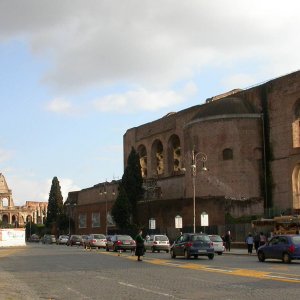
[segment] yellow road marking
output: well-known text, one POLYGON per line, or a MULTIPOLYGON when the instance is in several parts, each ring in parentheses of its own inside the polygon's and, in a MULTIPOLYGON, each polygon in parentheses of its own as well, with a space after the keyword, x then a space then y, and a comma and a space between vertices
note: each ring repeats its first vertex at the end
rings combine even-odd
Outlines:
MULTIPOLYGON (((242 269, 226 268, 228 269, 222 268, 216 268, 218 267, 213 268, 209 266, 205 265, 198 264, 192 263, 176 263, 176 260, 172 261, 163 259, 151 258, 144 258, 144 262, 152 264, 165 266, 174 267, 185 269, 189 269, 199 271, 211 272, 243 277, 255 278, 259 279, 272 280, 284 282, 295 283, 300 283, 300 275, 292 274, 284 274, 276 272, 271 272, 257 271, 249 269, 242 269)), ((136 260, 136 256, 128 256, 123 254, 118 256, 128 259, 132 260, 136 260)), ((117 253, 105 252, 99 252, 99 254, 108 254, 112 255, 117 256, 117 253)))
POLYGON ((4 257, 15 254, 16 253, 23 251, 26 248, 7 248, 1 249, 0 247, 0 257, 4 257))

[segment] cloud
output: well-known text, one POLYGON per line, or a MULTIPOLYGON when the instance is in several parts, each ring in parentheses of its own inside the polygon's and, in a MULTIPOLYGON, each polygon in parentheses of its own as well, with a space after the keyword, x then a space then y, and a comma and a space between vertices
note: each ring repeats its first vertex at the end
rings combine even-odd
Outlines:
POLYGON ((145 89, 141 88, 134 91, 129 91, 125 93, 121 94, 117 94, 106 96, 100 99, 94 100, 93 103, 96 109, 102 112, 108 112, 112 111, 130 113, 130 112, 145 111, 156 111, 183 102, 183 97, 175 92, 173 91, 162 91, 154 92, 148 91, 145 89))
POLYGON ((12 152, 5 149, 1 149, 0 147, 0 163, 2 163, 10 160, 13 155, 12 152))
MULTIPOLYGON (((125 1, 89 1, 89 6, 81 1, 55 1, 43 2, 30 0, 23 2, 11 0, 0 4, 0 41, 21 38, 27 40, 30 45, 33 54, 51 61, 51 66, 44 75, 43 82, 61 93, 91 86, 112 85, 116 82, 128 84, 134 83, 147 89, 164 89, 174 82, 189 79, 205 66, 220 66, 230 63, 237 63, 242 59, 257 59, 264 61, 266 73, 291 71, 290 68, 297 69, 295 65, 300 59, 299 47, 300 40, 296 38, 300 22, 298 15, 300 3, 296 1, 286 0, 285 5, 279 0, 261 2, 257 0, 247 1, 228 0, 204 1, 193 0, 189 1, 143 1, 137 0, 125 1)), ((117 98, 114 105, 122 105, 126 99, 117 98)))
MULTIPOLYGON (((12 191, 13 200, 16 206, 21 206, 25 205, 26 201, 48 202, 50 190, 51 189, 52 179, 42 180, 37 180, 34 178, 24 176, 20 177, 16 175, 8 176, 10 175, 5 175, 7 184, 12 191)), ((68 192, 72 191, 81 190, 71 179, 65 178, 61 178, 63 179, 59 179, 62 195, 65 201, 68 195, 68 192)))
POLYGON ((52 112, 57 113, 69 113, 72 111, 73 111, 72 103, 63 98, 55 98, 47 104, 46 109, 52 112))

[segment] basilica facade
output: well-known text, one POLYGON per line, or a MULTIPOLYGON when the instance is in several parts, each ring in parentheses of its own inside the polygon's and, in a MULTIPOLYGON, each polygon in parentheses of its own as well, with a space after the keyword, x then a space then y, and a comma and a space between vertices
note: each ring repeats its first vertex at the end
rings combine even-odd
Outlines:
POLYGON ((300 185, 299 181, 300 159, 300 73, 299 71, 244 90, 238 89, 206 99, 204 104, 194 106, 178 112, 172 112, 157 120, 127 130, 124 136, 124 160, 125 164, 133 146, 139 153, 142 172, 145 183, 146 195, 144 200, 140 205, 140 212, 143 222, 147 224, 147 219, 155 219, 159 226, 165 228, 173 226, 175 217, 181 215, 184 225, 191 226, 195 221, 197 226, 201 226, 201 213, 207 213, 211 224, 224 224, 226 214, 236 218, 244 216, 267 216, 294 213, 300 210, 300 185))

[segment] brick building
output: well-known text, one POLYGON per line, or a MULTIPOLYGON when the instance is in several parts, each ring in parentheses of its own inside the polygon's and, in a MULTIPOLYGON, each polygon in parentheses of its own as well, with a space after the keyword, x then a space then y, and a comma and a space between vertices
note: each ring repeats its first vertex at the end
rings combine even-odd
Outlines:
MULTIPOLYGON (((300 157, 300 73, 299 71, 244 90, 235 90, 207 99, 204 104, 191 107, 175 113, 171 113, 157 120, 128 130, 124 135, 124 165, 133 146, 138 151, 146 190, 145 197, 139 204, 139 221, 147 226, 150 218, 155 219, 157 229, 166 232, 174 229, 174 220, 177 215, 182 216, 183 227, 189 228, 201 226, 200 216, 204 211, 209 215, 209 225, 224 225, 226 213, 234 217, 254 215, 268 215, 297 212, 300 208, 300 185, 299 181, 300 157)), ((89 196, 84 196, 85 191, 79 191, 78 197, 85 198, 84 202, 87 208, 90 204, 101 203, 99 195, 95 195, 95 200, 88 200, 89 196)), ((99 185, 92 188, 99 192, 99 185)))

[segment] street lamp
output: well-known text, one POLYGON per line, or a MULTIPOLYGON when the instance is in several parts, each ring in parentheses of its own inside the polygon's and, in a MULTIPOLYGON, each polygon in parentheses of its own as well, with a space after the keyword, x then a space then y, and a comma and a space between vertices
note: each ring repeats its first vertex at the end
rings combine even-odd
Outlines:
MULTIPOLYGON (((192 175, 193 195, 193 231, 195 234, 196 230, 196 209, 195 205, 196 195, 196 181, 197 165, 199 161, 202 163, 201 171, 207 171, 207 169, 205 165, 205 163, 207 160, 207 156, 205 153, 201 152, 196 152, 194 148, 193 149, 191 155, 191 169, 192 175)), ((181 170, 185 171, 185 167, 181 170)))
POLYGON ((76 203, 66 203, 66 206, 70 208, 68 209, 69 215, 69 232, 68 234, 70 237, 71 233, 71 209, 75 207, 76 205, 76 203))
POLYGON ((107 196, 106 183, 104 186, 104 190, 102 190, 104 191, 100 190, 100 195, 104 195, 105 201, 105 233, 106 237, 108 233, 107 218, 107 199, 106 194, 107 196))

